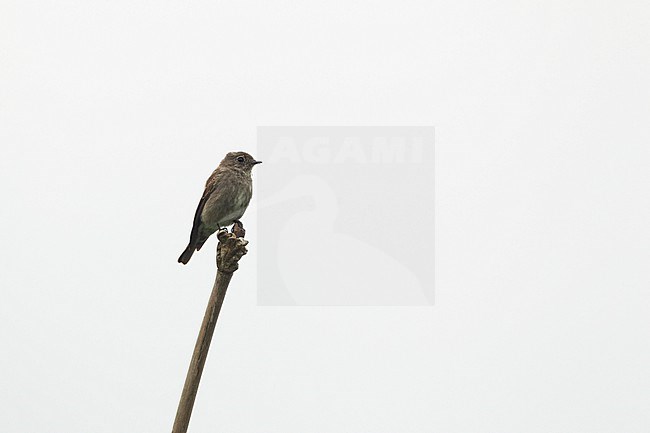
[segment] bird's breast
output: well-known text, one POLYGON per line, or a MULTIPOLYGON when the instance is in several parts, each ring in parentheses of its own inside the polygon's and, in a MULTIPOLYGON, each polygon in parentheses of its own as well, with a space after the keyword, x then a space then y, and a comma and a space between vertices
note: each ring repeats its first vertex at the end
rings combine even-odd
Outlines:
POLYGON ((224 189, 217 191, 207 202, 203 210, 201 218, 204 224, 215 228, 232 224, 233 220, 237 220, 242 217, 249 203, 252 196, 252 189, 250 185, 240 185, 236 188, 224 189))

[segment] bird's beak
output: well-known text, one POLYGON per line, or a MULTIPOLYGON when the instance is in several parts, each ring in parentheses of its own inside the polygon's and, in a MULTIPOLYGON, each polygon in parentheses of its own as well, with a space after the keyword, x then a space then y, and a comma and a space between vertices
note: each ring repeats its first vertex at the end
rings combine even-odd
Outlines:
POLYGON ((261 162, 263 161, 256 161, 255 160, 254 165, 259 164, 263 163, 261 162))

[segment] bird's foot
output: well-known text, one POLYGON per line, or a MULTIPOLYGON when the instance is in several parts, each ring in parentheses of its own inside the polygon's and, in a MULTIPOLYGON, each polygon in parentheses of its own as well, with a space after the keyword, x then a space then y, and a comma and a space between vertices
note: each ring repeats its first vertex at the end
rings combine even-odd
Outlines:
POLYGON ((236 237, 241 238, 245 237, 246 232, 243 225, 241 221, 237 220, 235 220, 231 231, 236 237))

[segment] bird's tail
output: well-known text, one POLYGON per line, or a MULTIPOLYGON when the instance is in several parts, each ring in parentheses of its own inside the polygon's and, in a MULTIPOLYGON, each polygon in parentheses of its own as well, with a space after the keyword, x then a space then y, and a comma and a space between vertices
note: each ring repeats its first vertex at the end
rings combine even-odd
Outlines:
POLYGON ((183 264, 187 264, 192 256, 195 250, 195 247, 190 243, 180 256, 178 259, 178 262, 183 264))

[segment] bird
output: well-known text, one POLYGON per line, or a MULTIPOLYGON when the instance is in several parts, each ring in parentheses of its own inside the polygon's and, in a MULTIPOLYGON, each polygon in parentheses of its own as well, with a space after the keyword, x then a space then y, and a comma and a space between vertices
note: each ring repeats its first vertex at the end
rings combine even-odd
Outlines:
POLYGON ((195 251, 199 250, 211 235, 221 229, 239 221, 246 210, 252 197, 252 178, 251 173, 254 166, 263 162, 256 160, 246 152, 239 151, 228 153, 206 181, 205 189, 195 212, 189 243, 178 259, 178 263, 187 264, 195 251))

